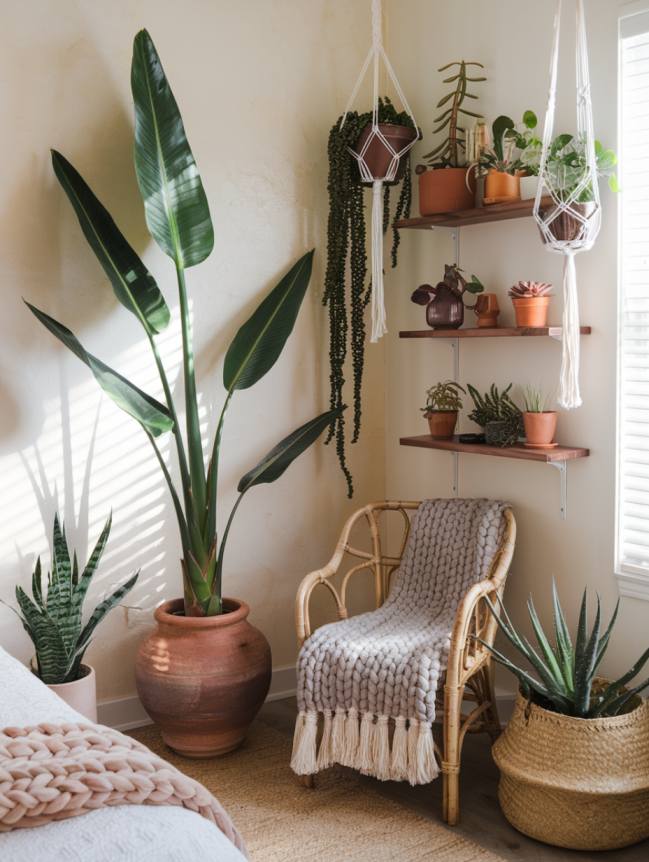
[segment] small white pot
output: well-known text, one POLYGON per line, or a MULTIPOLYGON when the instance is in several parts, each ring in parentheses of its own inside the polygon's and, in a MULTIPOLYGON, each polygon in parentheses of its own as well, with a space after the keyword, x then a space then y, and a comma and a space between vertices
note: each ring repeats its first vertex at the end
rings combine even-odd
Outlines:
MULTIPOLYGON (((88 665, 82 664, 80 669, 87 673, 79 679, 71 682, 56 684, 46 684, 48 688, 56 694, 73 709, 80 713, 91 722, 97 723, 97 715, 96 678, 94 668, 88 665)), ((35 661, 32 659, 32 669, 35 673, 35 661)))
POLYGON ((520 196, 522 200, 525 200, 535 198, 539 183, 539 176, 526 176, 520 178, 520 196))

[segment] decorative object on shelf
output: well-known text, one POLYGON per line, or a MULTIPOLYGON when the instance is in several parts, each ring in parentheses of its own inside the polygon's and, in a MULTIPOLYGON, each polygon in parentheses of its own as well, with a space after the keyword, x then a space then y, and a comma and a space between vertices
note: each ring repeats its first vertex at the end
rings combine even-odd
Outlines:
POLYGON ((474 409, 467 417, 483 428, 485 433, 485 442, 489 445, 503 447, 515 444, 524 432, 522 416, 521 412, 511 399, 509 393, 512 387, 511 382, 501 393, 494 383, 485 394, 481 395, 473 385, 467 383, 467 390, 474 403, 474 409))
POLYGON ((495 621, 511 645, 530 665, 537 675, 521 668, 490 645, 492 656, 516 676, 521 687, 513 716, 492 750, 500 771, 499 800, 507 820, 521 832, 548 844, 581 850, 605 850, 627 846, 649 837, 649 704, 638 696, 649 684, 648 678, 628 689, 649 659, 649 648, 623 676, 612 682, 596 676, 608 645, 617 615, 617 605, 605 630, 601 631, 599 598, 594 623, 588 632, 587 596, 584 589, 574 647, 555 587, 553 583, 554 645, 543 629, 531 598, 528 602, 529 617, 538 643, 538 650, 514 628, 500 600, 488 604, 495 621))
POLYGON ((463 127, 458 125, 462 115, 482 119, 481 115, 464 107, 464 99, 478 99, 475 95, 467 91, 469 83, 486 81, 484 76, 469 76, 469 67, 485 68, 480 62, 462 60, 449 63, 439 68, 439 73, 453 68, 453 73, 442 81, 454 85, 454 89, 441 98, 435 108, 445 108, 434 120, 433 134, 439 134, 447 130, 445 138, 431 151, 424 156, 428 164, 418 164, 415 171, 419 176, 419 208, 422 216, 472 208, 475 200, 475 177, 470 165, 468 149, 468 137, 463 127))
POLYGON ((539 179, 538 175, 542 142, 538 137, 536 131, 538 124, 538 119, 534 111, 528 110, 523 113, 522 123, 518 127, 513 128, 508 134, 514 141, 520 152, 518 157, 521 171, 519 182, 520 196, 521 200, 530 200, 535 198, 539 184, 539 179))
POLYGON ((515 154, 516 148, 516 141, 512 134, 515 129, 515 124, 511 118, 501 114, 492 124, 492 145, 482 150, 479 157, 478 168, 481 174, 485 176, 484 205, 506 203, 520 199, 520 177, 521 173, 520 162, 515 154))
POLYGON ((42 681, 71 706, 91 721, 97 720, 95 671, 92 667, 82 662, 96 628, 110 610, 116 606, 131 590, 140 575, 138 571, 100 602, 83 624, 83 604, 107 543, 112 523, 112 515, 107 521, 84 569, 80 572, 76 552, 71 555, 64 530, 55 514, 53 530, 51 558, 52 568, 47 575, 47 590, 43 590, 43 576, 40 557, 36 561, 31 584, 31 597, 18 585, 15 592, 20 611, 18 615, 34 646, 35 656, 32 662, 32 670, 42 681))
POLYGON ((556 432, 558 415, 556 411, 545 410, 547 400, 542 390, 536 387, 526 386, 523 391, 524 404, 523 419, 526 439, 525 446, 532 448, 555 448, 557 444, 554 440, 556 432))
POLYGON ((460 393, 466 394, 466 390, 458 382, 450 381, 440 382, 426 391, 426 405, 421 409, 428 421, 431 436, 435 439, 448 439, 452 437, 456 426, 458 413, 463 408, 460 393))
POLYGON ((508 292, 513 304, 516 318, 516 326, 522 328, 540 328, 547 326, 548 308, 552 292, 552 284, 544 282, 518 281, 508 292))
POLYGON ((498 317, 500 312, 497 295, 493 293, 483 293, 477 297, 473 309, 477 317, 477 324, 478 328, 496 328, 498 325, 498 317))
MULTIPOLYGON (((465 293, 478 294, 485 290, 478 277, 472 274, 470 282, 462 276, 462 271, 456 264, 446 265, 443 279, 434 287, 428 284, 422 285, 415 290, 411 296, 411 301, 417 304, 426 306, 426 319, 429 326, 435 329, 456 329, 461 327, 464 321, 464 304, 463 297, 465 293)), ((474 309, 475 305, 466 307, 474 309)))

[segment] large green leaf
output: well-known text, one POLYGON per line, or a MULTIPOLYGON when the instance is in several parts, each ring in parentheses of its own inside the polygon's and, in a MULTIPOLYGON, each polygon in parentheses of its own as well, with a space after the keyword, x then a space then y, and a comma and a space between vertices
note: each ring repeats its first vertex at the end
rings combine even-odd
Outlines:
POLYGON ((166 328, 170 319, 169 309, 153 277, 118 228, 110 214, 100 202, 75 168, 59 152, 52 150, 53 168, 77 215, 83 232, 112 285, 118 300, 141 321, 146 330, 151 334, 160 332, 166 328))
POLYGON ((154 437, 173 428, 173 422, 166 407, 144 392, 85 350, 73 333, 62 324, 27 302, 26 304, 41 323, 64 344, 83 362, 89 367, 101 387, 117 405, 143 425, 154 437))
POLYGON ((341 407, 322 414, 300 427, 285 438, 266 454, 256 466, 242 477, 238 484, 238 492, 243 493, 253 486, 265 483, 271 483, 281 476, 294 460, 310 446, 331 424, 342 412, 346 407, 341 407))
POLYGON ((241 327, 230 345, 224 361, 223 380, 225 388, 229 391, 248 388, 266 374, 279 358, 285 343, 291 333, 311 276, 314 250, 311 250, 301 257, 262 302, 253 314, 241 327))
POLYGON ((207 258, 213 248, 214 236, 207 200, 193 155, 187 140, 180 112, 164 72, 153 41, 145 29, 136 34, 134 42, 131 81, 135 110, 135 165, 138 182, 145 209, 145 216, 150 233, 166 254, 172 258, 180 268, 193 266, 207 258))

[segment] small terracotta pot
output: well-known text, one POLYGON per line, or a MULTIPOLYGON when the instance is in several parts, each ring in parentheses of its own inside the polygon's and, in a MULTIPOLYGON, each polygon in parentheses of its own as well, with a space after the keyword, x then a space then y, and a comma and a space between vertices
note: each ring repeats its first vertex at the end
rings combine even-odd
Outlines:
MULTIPOLYGON (((586 225, 568 211, 562 211, 546 225, 555 240, 569 242, 582 241, 585 237, 590 225, 586 225)), ((594 202, 587 202, 583 203, 574 203, 570 205, 570 210, 577 212, 584 218, 590 221, 591 219, 598 220, 600 216, 600 211, 594 202)), ((555 208, 549 210, 540 210, 544 221, 555 208)), ((542 237, 545 242, 545 238, 541 232, 542 237)))
POLYGON ((435 439, 447 439, 452 438, 457 421, 458 411, 449 411, 435 410, 426 414, 429 426, 431 437, 435 439))
MULTIPOLYGON (((46 684, 48 688, 56 694, 72 708, 81 714, 91 722, 97 723, 96 677, 94 668, 88 665, 82 664, 81 671, 85 673, 80 679, 71 682, 56 684, 46 684)), ((32 660, 32 670, 37 676, 35 660, 32 660)))
POLYGON ((477 326, 480 328, 496 328, 498 325, 497 320, 500 312, 497 295, 492 293, 483 293, 476 298, 476 302, 473 309, 477 317, 477 326))
POLYGON ((556 432, 558 415, 556 411, 546 411, 542 412, 523 412, 523 418, 527 443, 532 445, 539 446, 549 445, 553 443, 556 432))
POLYGON ((548 308, 550 300, 550 296, 542 296, 538 297, 511 297, 515 312, 516 326, 520 328, 534 328, 545 327, 547 324, 548 308))
MULTIPOLYGON (((393 162, 394 156, 379 137, 375 135, 370 142, 366 151, 363 155, 363 160, 374 179, 384 179, 387 175, 393 162)), ((414 128, 397 124, 379 123, 379 128, 382 134, 397 154, 402 150, 418 136, 418 131, 414 128)), ((365 143, 370 136, 373 129, 371 121, 363 129, 353 149, 360 154, 365 143)), ((391 181, 396 182, 402 178, 405 170, 406 159, 400 158, 396 173, 391 181)), ((367 181, 364 176, 363 181, 367 181)))
POLYGON ((271 651, 265 636, 248 622, 249 607, 245 602, 234 599, 223 599, 225 614, 207 617, 185 617, 183 600, 177 599, 162 604, 155 612, 157 627, 140 646, 136 659, 135 672, 138 694, 148 714, 160 728, 165 743, 180 754, 193 758, 204 758, 227 753, 240 745, 250 724, 264 702, 271 680, 271 651))
POLYGON ((468 209, 475 207, 475 196, 476 188, 474 174, 472 170, 467 174, 467 167, 460 168, 438 168, 425 171, 419 175, 419 209, 422 216, 468 209))
POLYGON ((498 203, 516 200, 520 199, 520 176, 494 170, 490 169, 487 174, 485 181, 484 201, 485 205, 492 203, 498 203))

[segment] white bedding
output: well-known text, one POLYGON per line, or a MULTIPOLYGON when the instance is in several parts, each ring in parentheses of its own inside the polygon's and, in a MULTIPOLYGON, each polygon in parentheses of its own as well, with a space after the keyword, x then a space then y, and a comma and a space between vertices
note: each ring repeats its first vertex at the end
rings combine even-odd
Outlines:
MULTIPOLYGON (((162 807, 126 805, 103 809, 62 822, 0 834, 0 861, 5 862, 244 862, 244 857, 215 825, 194 812, 174 806, 162 807)), ((26 668, 0 648, 0 727, 33 725, 45 721, 59 722, 85 720, 45 686, 26 668)))

